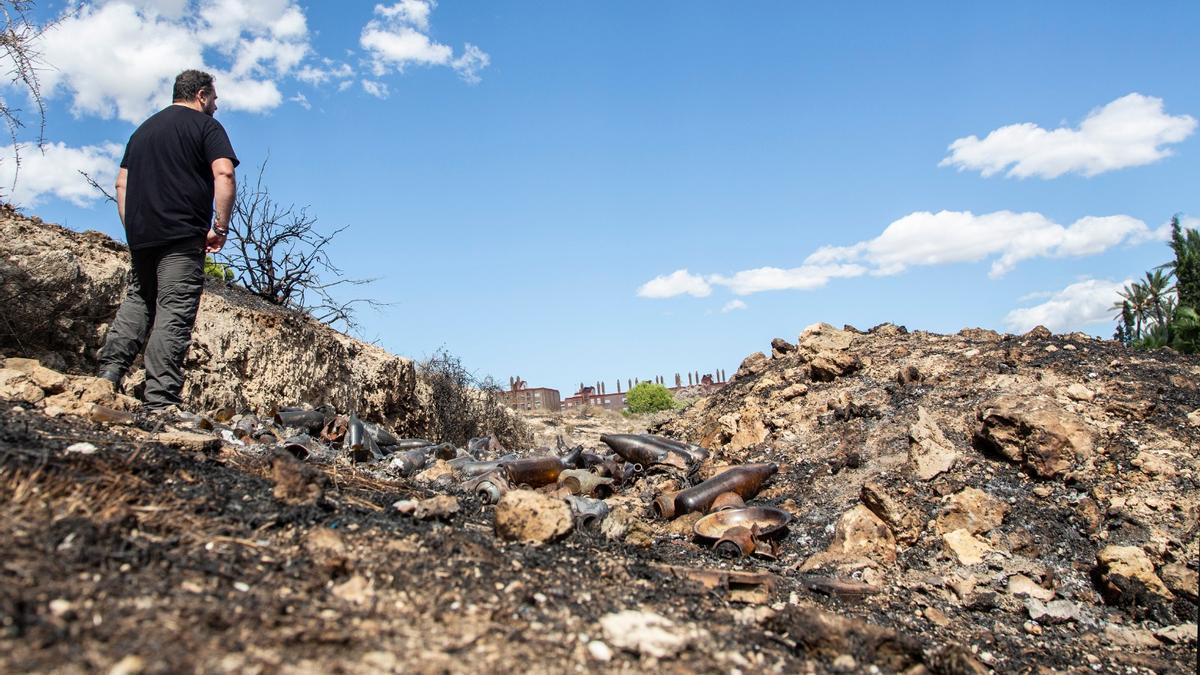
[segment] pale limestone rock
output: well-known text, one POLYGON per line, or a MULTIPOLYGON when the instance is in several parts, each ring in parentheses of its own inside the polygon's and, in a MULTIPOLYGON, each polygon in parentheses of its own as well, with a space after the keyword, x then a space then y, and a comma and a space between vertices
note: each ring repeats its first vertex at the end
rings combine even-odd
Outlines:
POLYGON ((985 556, 993 550, 989 544, 966 530, 960 529, 942 535, 943 542, 946 548, 961 565, 974 565, 982 563, 985 556))
POLYGON ((962 529, 972 534, 985 533, 1001 525, 1010 508, 1006 502, 973 487, 968 487, 952 496, 949 502, 937 518, 936 523, 939 532, 944 533, 962 529))
POLYGON ((1075 401, 1084 402, 1089 402, 1093 401, 1095 397, 1095 393, 1084 385, 1078 383, 1074 383, 1067 388, 1065 393, 1068 398, 1075 401))
POLYGON ((1200 581, 1196 570, 1191 569, 1180 563, 1172 563, 1163 566, 1159 575, 1168 589, 1177 594, 1190 598, 1193 602, 1197 602, 1197 592, 1200 581))
POLYGON ((1144 551, 1139 547, 1110 545, 1101 550, 1097 555, 1098 568, 1097 573, 1098 583, 1103 593, 1111 599, 1120 600, 1131 593, 1136 596, 1141 588, 1168 601, 1175 597, 1155 573, 1153 563, 1144 551))
POLYGON ((859 504, 845 513, 839 518, 832 541, 827 549, 828 553, 847 558, 867 558, 886 564, 894 563, 896 559, 895 537, 888 525, 864 505, 859 504))
POLYGON ((821 351, 809 363, 811 379, 815 382, 831 382, 840 377, 847 376, 861 369, 863 365, 860 359, 852 353, 845 352, 821 351))
POLYGON ((1171 644, 1196 644, 1198 637, 1198 630, 1197 623, 1193 622, 1186 623, 1161 629, 1155 632, 1155 636, 1171 644))
POLYGON ((606 615, 600 619, 600 626, 607 643, 624 650, 659 659, 670 658, 678 654, 696 637, 694 631, 685 630, 670 620, 656 613, 632 610, 627 610, 606 615))
POLYGON ((981 425, 974 438, 976 447, 995 453, 1011 461, 1022 464, 1030 473, 1039 478, 1053 478, 1067 473, 1078 463, 1091 457, 1093 449, 1092 435, 1081 423, 1048 401, 1041 399, 1014 397, 998 397, 983 407, 978 414, 981 425))
POLYGON ((866 482, 860 492, 860 501, 886 524, 891 530, 899 543, 906 544, 915 543, 924 524, 916 511, 908 509, 898 501, 881 485, 875 482, 866 482))
POLYGON ((1053 599, 1056 594, 1053 590, 1044 588, 1025 575, 1018 574, 1010 577, 1007 582, 1007 592, 1015 597, 1027 597, 1045 602, 1053 599))
POLYGON ((1176 469, 1168 459, 1154 452, 1143 450, 1130 462, 1135 466, 1138 467, 1142 472, 1152 476, 1160 476, 1166 478, 1170 478, 1176 476, 1176 469))
POLYGON ((1044 625, 1048 624, 1065 623, 1071 621, 1078 622, 1081 618, 1081 612, 1079 606, 1072 602, 1065 600, 1059 600, 1045 603, 1038 599, 1031 598, 1026 601, 1026 607, 1031 619, 1044 625))
POLYGON ((59 393, 64 390, 68 382, 68 377, 60 372, 44 367, 37 359, 17 358, 7 358, 4 363, 4 368, 16 370, 27 373, 36 385, 43 389, 44 393, 51 394, 59 393))
POLYGON ((529 490, 514 490, 505 494, 495 508, 495 531, 501 539, 537 544, 550 542, 567 534, 572 529, 572 517, 570 508, 564 500, 548 496, 529 490))
POLYGON ((929 480, 944 472, 951 470, 958 458, 958 452, 946 437, 936 422, 924 407, 918 407, 918 420, 909 428, 909 457, 914 466, 917 477, 923 480, 929 480))
POLYGON ((834 352, 848 350, 853 344, 856 338, 854 333, 838 329, 827 323, 818 323, 806 327, 799 337, 798 344, 799 349, 813 355, 823 352, 834 352))
POLYGON ((17 402, 21 402, 33 405, 42 402, 45 397, 44 391, 32 379, 27 373, 13 369, 3 368, 0 372, 0 399, 4 399, 17 402))
POLYGON ((1104 638, 1108 645, 1115 647, 1149 648, 1161 646, 1160 642, 1151 631, 1143 629, 1133 628, 1109 624, 1105 627, 1104 638))

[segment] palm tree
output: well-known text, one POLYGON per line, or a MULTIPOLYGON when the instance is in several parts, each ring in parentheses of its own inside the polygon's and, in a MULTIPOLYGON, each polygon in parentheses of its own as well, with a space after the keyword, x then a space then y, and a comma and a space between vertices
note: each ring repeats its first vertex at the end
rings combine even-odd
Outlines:
POLYGON ((1141 338, 1143 334, 1143 326, 1148 310, 1148 293, 1144 285, 1139 282, 1128 284, 1118 293, 1122 300, 1114 304, 1112 308, 1118 311, 1118 315, 1114 318, 1119 321, 1128 320, 1129 315, 1132 314, 1133 322, 1131 339, 1136 340, 1141 338))

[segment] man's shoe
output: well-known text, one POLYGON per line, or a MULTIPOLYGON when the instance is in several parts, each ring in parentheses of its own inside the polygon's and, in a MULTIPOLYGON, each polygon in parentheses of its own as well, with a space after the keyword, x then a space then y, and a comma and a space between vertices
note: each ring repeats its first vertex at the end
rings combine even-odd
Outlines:
POLYGON ((119 389, 123 374, 120 369, 110 366, 101 368, 97 375, 100 378, 111 382, 115 388, 119 389))

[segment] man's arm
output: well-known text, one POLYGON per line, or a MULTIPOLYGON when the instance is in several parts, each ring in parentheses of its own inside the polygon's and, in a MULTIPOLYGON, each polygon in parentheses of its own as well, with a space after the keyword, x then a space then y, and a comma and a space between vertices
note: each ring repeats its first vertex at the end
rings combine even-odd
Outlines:
POLYGON ((212 168, 214 183, 214 197, 216 214, 214 223, 208 237, 206 249, 209 253, 217 252, 223 247, 228 230, 236 193, 236 182, 234 165, 229 158, 221 158, 212 162, 212 168))
POLYGON ((127 168, 120 168, 115 185, 117 207, 120 220, 124 227, 125 222, 125 213, 126 191, 128 172, 127 168))

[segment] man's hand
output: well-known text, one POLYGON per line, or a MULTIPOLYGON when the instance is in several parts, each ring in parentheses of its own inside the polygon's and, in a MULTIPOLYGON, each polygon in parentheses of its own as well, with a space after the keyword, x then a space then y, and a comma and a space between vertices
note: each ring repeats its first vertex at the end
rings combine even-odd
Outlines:
POLYGON ((207 235, 205 250, 206 253, 215 253, 221 250, 225 244, 228 233, 223 234, 219 233, 214 229, 210 229, 207 235))

